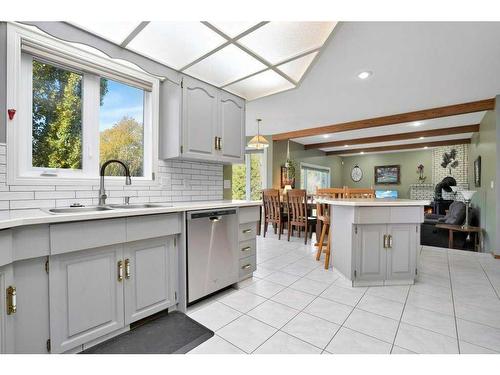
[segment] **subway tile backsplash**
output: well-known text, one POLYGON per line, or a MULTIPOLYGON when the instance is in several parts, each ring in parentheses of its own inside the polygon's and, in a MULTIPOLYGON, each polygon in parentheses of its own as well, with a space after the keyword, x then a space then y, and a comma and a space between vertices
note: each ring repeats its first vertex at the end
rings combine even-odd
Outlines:
MULTIPOLYGON (((166 161, 160 160, 157 178, 157 184, 145 185, 136 185, 132 182, 132 186, 120 185, 110 185, 106 187, 108 195, 107 203, 123 203, 125 197, 130 197, 130 203, 150 203, 219 200, 223 200, 223 164, 181 161, 166 161)), ((6 145, 0 143, 0 210, 62 207, 77 203, 88 205, 94 205, 98 203, 99 185, 7 185, 6 170, 6 145)))

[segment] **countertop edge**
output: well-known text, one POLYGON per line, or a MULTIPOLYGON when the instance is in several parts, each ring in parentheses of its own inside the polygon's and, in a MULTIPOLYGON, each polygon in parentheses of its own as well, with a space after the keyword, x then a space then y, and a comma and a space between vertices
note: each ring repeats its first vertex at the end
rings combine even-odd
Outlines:
POLYGON ((317 201, 321 203, 326 203, 332 205, 340 206, 361 207, 393 207, 416 206, 423 206, 431 204, 429 200, 400 200, 396 199, 392 200, 374 199, 358 199, 360 200, 352 199, 333 199, 321 198, 317 201))
MULTIPOLYGON (((206 201, 197 203, 192 202, 178 203, 173 203, 173 206, 161 206, 152 208, 130 209, 116 209, 108 211, 62 214, 49 214, 41 210, 30 210, 32 217, 28 212, 26 217, 20 217, 0 219, 0 230, 31 225, 61 223, 107 219, 140 216, 170 213, 175 213, 198 210, 239 207, 260 206, 262 202, 256 201, 206 201)), ((22 214, 22 210, 16 210, 16 213, 22 214)), ((3 211, 9 213, 14 211, 3 211)))

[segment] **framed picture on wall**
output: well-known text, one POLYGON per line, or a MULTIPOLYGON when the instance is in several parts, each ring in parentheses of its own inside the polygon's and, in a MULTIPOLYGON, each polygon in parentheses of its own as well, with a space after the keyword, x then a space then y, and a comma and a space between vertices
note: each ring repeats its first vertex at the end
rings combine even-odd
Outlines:
POLYGON ((474 161, 474 181, 475 187, 480 187, 481 185, 481 156, 477 156, 479 157, 474 161))
POLYGON ((374 184, 379 185, 400 184, 400 165, 390 165, 386 166, 374 166, 374 184))

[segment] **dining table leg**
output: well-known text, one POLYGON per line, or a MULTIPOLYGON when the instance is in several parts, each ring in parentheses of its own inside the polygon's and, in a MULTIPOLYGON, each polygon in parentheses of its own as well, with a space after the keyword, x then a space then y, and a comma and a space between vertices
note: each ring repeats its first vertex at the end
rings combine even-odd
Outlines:
POLYGON ((453 249, 453 230, 451 229, 449 229, 449 246, 448 244, 449 249, 453 249))

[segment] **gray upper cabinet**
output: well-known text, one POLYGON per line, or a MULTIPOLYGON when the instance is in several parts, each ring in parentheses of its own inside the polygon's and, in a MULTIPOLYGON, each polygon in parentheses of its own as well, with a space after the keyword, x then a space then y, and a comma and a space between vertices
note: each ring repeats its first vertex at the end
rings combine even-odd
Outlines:
POLYGON ((221 138, 220 151, 220 156, 223 162, 244 163, 245 137, 245 104, 243 100, 233 95, 221 91, 219 97, 219 117, 220 129, 219 133, 221 138))
POLYGON ((66 351, 110 333, 124 326, 123 275, 123 245, 113 245, 100 248, 53 256, 50 261, 49 287, 50 291, 50 327, 51 353, 60 353, 66 351))
POLYGON ((216 146, 218 129, 218 117, 217 104, 218 90, 211 86, 196 80, 185 77, 183 80, 183 87, 182 122, 183 156, 187 158, 198 158, 206 160, 217 160, 216 146))
POLYGON ((161 84, 160 93, 160 114, 159 147, 161 159, 180 159, 230 163, 243 163, 244 155, 245 127, 245 100, 195 79, 188 77, 184 77, 179 81, 167 79, 161 84))
POLYGON ((124 256, 124 283, 125 305, 125 323, 126 325, 165 309, 175 304, 174 298, 175 286, 174 286, 176 274, 173 270, 173 266, 175 258, 175 253, 174 236, 161 238, 130 243, 125 245, 124 256))

